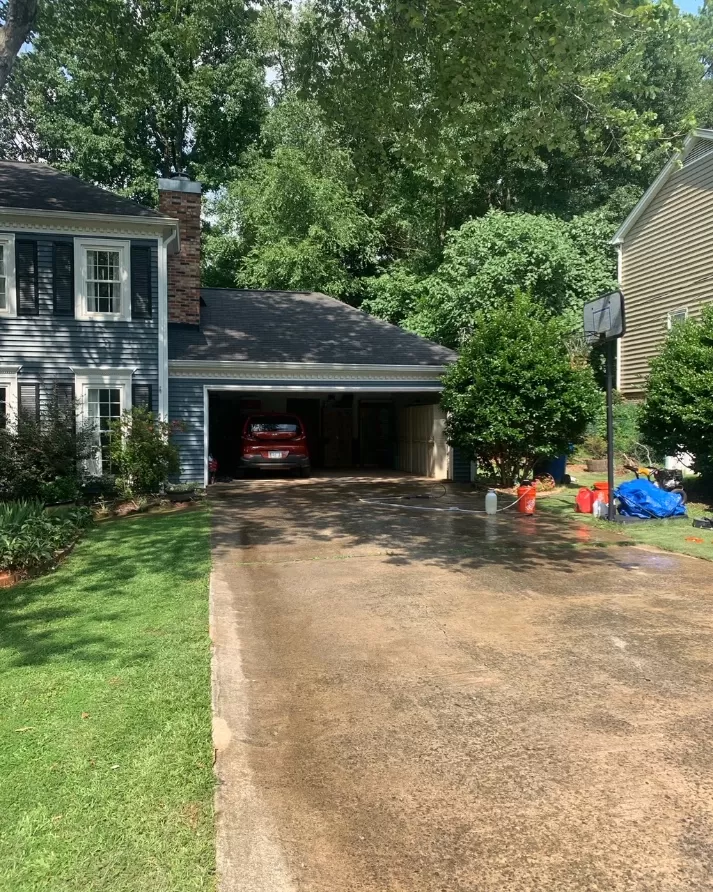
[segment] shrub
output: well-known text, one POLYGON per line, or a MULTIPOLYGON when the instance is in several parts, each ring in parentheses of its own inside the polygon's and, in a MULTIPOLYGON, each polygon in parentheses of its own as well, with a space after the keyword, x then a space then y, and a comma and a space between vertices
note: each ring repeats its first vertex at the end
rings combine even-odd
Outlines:
POLYGON ((113 425, 114 434, 111 441, 112 468, 117 472, 117 487, 127 496, 156 493, 164 487, 170 475, 178 472, 180 468, 178 448, 170 441, 170 435, 177 426, 156 418, 152 412, 142 408, 135 408, 124 413, 113 425))
POLYGON ((43 502, 48 505, 65 502, 75 501, 80 497, 81 489, 80 482, 77 475, 59 477, 54 480, 42 483, 39 495, 43 502))
POLYGON ((608 448, 606 438, 598 434, 588 434, 584 439, 581 446, 581 453, 588 458, 595 459, 602 459, 607 457, 608 448))
POLYGON ((0 503, 0 570, 17 571, 30 571, 45 568, 53 563, 58 553, 72 544, 91 521, 91 515, 86 508, 64 508, 47 511, 40 500, 26 500, 24 501, 0 503))
POLYGON ((43 406, 39 420, 24 417, 16 424, 0 430, 0 499, 38 498, 43 499, 48 495, 46 488, 54 485, 66 492, 79 486, 80 462, 91 454, 94 437, 93 426, 88 422, 77 423, 77 412, 74 404, 63 405, 54 400, 43 406))
POLYGON ((640 402, 625 399, 618 397, 615 401, 613 407, 613 414, 615 449, 617 453, 635 454, 643 438, 639 426, 640 402))
POLYGON ((700 321, 690 320, 676 324, 671 331, 659 356, 652 360, 646 395, 639 417, 640 426, 645 442, 661 455, 683 456, 688 454, 694 456, 694 469, 706 477, 713 477, 713 307, 708 306, 703 311, 700 321))
POLYGON ((81 480, 81 497, 88 502, 94 502, 100 499, 110 499, 115 498, 118 494, 117 482, 115 476, 108 474, 98 476, 88 475, 81 480))
MULTIPOLYGON (((639 422, 640 402, 625 399, 616 391, 613 400, 613 414, 615 453, 620 455, 624 453, 631 456, 637 453, 637 445, 642 442, 642 434, 639 428, 639 422)), ((595 419, 587 428, 587 434, 580 450, 581 455, 593 458, 606 457, 607 419, 605 393, 600 393, 600 400, 595 419), (603 455, 595 455, 600 441, 604 441, 603 455)))
POLYGON ((444 376, 443 408, 450 413, 446 433, 449 442, 462 449, 479 464, 495 467, 501 485, 509 486, 518 478, 531 475, 536 461, 562 454, 582 439, 587 425, 597 411, 598 393, 592 371, 587 362, 568 353, 569 334, 566 323, 550 314, 528 295, 518 292, 511 304, 477 315, 474 335, 465 346, 459 359, 444 376))

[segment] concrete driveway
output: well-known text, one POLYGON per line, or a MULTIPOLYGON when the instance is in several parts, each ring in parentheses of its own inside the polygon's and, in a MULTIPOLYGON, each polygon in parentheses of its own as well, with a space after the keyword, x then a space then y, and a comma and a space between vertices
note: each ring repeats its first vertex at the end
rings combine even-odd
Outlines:
POLYGON ((429 489, 426 480, 257 480, 214 488, 213 632, 221 892, 357 892, 487 892, 577 890, 660 892, 713 888, 713 571, 710 563, 594 541, 588 528, 505 514, 494 519, 414 509, 478 502, 471 494, 408 503, 413 509, 376 507, 356 500, 429 489))

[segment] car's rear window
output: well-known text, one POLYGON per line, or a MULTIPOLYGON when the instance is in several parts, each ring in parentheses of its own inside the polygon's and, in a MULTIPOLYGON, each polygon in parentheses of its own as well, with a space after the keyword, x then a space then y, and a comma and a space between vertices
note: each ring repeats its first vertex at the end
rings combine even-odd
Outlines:
POLYGON ((294 418, 278 416, 271 416, 269 417, 255 417, 250 419, 248 430, 249 434, 270 433, 275 433, 296 434, 300 433, 300 425, 298 420, 294 418))

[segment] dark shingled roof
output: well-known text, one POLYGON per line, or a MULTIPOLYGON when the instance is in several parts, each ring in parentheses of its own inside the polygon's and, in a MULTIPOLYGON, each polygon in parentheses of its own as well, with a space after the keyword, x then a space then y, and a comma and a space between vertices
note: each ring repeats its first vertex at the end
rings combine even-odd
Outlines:
POLYGON ((444 365, 456 359, 454 352, 400 328, 375 318, 342 302, 319 293, 220 289, 202 289, 201 328, 178 324, 169 324, 169 358, 173 360, 300 362, 407 365, 444 365))
POLYGON ((161 217, 159 213, 130 200, 119 196, 41 163, 0 161, 0 208, 15 208, 45 211, 57 211, 150 217, 161 217))

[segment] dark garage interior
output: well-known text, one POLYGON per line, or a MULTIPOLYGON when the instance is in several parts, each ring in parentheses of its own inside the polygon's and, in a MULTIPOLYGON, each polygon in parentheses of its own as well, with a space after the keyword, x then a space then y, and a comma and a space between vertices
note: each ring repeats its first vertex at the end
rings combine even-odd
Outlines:
POLYGON ((438 400, 433 394, 416 395, 412 394, 283 392, 253 393, 230 391, 209 391, 209 452, 219 462, 218 478, 239 477, 239 462, 243 427, 248 415, 263 412, 284 412, 297 415, 305 426, 311 462, 313 469, 392 469, 411 470, 404 463, 408 449, 403 430, 404 410, 416 406, 433 406, 438 400))

